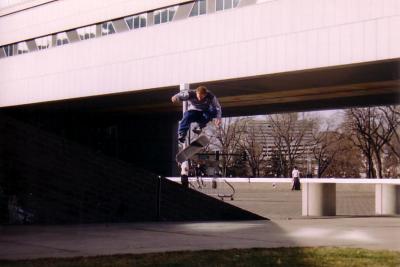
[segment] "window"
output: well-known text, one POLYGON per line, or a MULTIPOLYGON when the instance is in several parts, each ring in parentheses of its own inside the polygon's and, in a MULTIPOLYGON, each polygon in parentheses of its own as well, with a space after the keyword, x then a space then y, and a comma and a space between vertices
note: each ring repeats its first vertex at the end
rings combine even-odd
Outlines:
POLYGON ((94 38, 96 37, 96 25, 90 25, 92 26, 88 26, 81 28, 77 29, 77 32, 79 36, 80 40, 84 40, 94 38))
POLYGON ((146 14, 142 14, 140 15, 134 16, 125 18, 125 22, 126 22, 130 30, 139 28, 144 27, 146 27, 147 18, 146 14))
POLYGON ((35 39, 35 42, 39 51, 40 50, 46 49, 50 47, 51 47, 52 40, 51 36, 47 36, 43 37, 35 39))
POLYGON ((206 0, 199 0, 195 2, 190 14, 190 16, 196 16, 204 14, 206 14, 206 0))
POLYGON ((28 47, 26 42, 21 42, 17 44, 17 54, 22 54, 27 53, 29 52, 28 47))
POLYGON ((176 11, 176 6, 168 8, 154 11, 154 24, 166 23, 167 22, 172 21, 174 15, 176 11))
POLYGON ((233 8, 238 6, 239 2, 239 0, 216 0, 216 11, 220 11, 221 10, 233 8))
POLYGON ((115 29, 111 21, 109 22, 102 23, 101 30, 101 34, 102 36, 106 35, 113 34, 115 33, 115 29))
POLYGON ((3 47, 4 49, 5 54, 8 58, 8 56, 12 56, 14 55, 14 51, 13 46, 15 45, 6 45, 3 47))
POLYGON ((56 34, 56 46, 58 46, 62 45, 70 43, 69 42, 69 40, 67 34, 64 32, 56 34))

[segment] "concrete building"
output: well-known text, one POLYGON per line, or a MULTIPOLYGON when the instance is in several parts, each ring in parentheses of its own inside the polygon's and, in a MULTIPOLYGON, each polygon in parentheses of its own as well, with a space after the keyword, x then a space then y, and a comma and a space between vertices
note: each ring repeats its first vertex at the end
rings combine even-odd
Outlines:
POLYGON ((287 134, 283 135, 276 133, 277 129, 273 127, 272 122, 268 121, 259 121, 255 120, 247 122, 247 137, 253 140, 262 147, 262 155, 265 165, 263 168, 266 172, 262 175, 271 176, 275 176, 276 175, 286 177, 284 169, 289 167, 289 157, 296 159, 294 163, 299 168, 303 177, 307 175, 317 175, 316 172, 318 168, 313 156, 313 148, 317 145, 312 133, 312 128, 307 127, 307 121, 295 118, 292 122, 285 125, 281 124, 282 129, 287 129, 287 134), (287 145, 284 139, 293 140, 289 147, 287 145))

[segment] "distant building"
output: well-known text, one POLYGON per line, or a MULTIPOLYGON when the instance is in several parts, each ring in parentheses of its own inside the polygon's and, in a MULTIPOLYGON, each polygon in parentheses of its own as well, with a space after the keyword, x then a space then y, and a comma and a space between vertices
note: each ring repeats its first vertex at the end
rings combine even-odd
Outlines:
POLYGON ((290 129, 291 133, 288 133, 288 137, 292 140, 290 147, 287 146, 286 142, 278 137, 271 122, 267 121, 252 120, 247 122, 247 129, 246 138, 253 138, 257 143, 262 145, 264 159, 266 164, 267 174, 271 175, 275 172, 274 168, 277 168, 275 161, 286 161, 280 163, 288 165, 289 153, 296 159, 295 164, 299 166, 303 176, 312 174, 314 176, 317 167, 315 161, 312 156, 312 151, 315 146, 312 133, 312 129, 308 127, 303 127, 308 123, 304 120, 297 120, 290 129))

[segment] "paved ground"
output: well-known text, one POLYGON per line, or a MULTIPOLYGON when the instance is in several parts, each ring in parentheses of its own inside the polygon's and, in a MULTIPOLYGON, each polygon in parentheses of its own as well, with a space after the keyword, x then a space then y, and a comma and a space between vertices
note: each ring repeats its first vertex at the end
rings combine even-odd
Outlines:
MULTIPOLYGON (((384 249, 400 251, 400 217, 378 217, 372 216, 374 211, 373 202, 373 189, 367 187, 353 188, 338 188, 337 207, 339 216, 322 218, 307 218, 301 217, 301 193, 288 190, 288 185, 280 185, 273 189, 271 185, 257 186, 243 184, 236 187, 237 193, 230 203, 268 217, 271 221, 218 222, 166 223, 150 223, 77 225, 71 226, 0 226, 0 259, 25 259, 30 258, 86 256, 187 250, 269 247, 316 246, 328 246, 357 247, 371 249, 384 249)), ((202 191, 215 195, 216 191, 207 187, 202 191)), ((227 193, 228 188, 219 186, 219 193, 227 193)))
MULTIPOLYGON (((271 183, 236 183, 232 184, 236 191, 234 195, 233 201, 228 197, 223 200, 231 204, 250 211, 270 219, 276 220, 292 218, 301 218, 301 191, 291 191, 290 184, 283 183, 277 184, 273 187, 271 183)), ((374 202, 375 190, 374 185, 343 185, 337 184, 337 216, 375 216, 374 202)), ((219 183, 216 189, 212 189, 211 183, 205 183, 203 188, 197 190, 216 197, 219 195, 230 195, 232 191, 230 187, 223 183, 219 183)))
POLYGON ((335 218, 333 219, 304 219, 269 221, 225 222, 164 223, 145 223, 98 225, 66 226, 45 226, 5 227, 0 230, 0 259, 19 259, 53 257, 89 256, 134 253, 141 253, 184 250, 222 249, 235 248, 276 247, 311 246, 327 246, 358 247, 370 249, 386 249, 400 251, 400 218, 335 218))

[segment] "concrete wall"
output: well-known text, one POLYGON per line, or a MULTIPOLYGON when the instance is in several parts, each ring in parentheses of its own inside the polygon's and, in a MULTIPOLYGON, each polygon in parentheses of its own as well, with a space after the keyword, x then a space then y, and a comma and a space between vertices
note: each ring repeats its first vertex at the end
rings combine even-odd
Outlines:
MULTIPOLYGON (((168 23, 112 35, 18 56, 0 59, 0 107, 123 92, 133 92, 138 90, 177 85, 183 82, 193 83, 324 67, 398 58, 400 54, 400 1, 396 0, 379 1, 341 0, 310 0, 294 1, 276 0, 168 23)), ((88 22, 83 19, 84 15, 77 14, 66 7, 64 12, 74 14, 73 20, 78 24, 88 22)), ((92 12, 103 19, 107 17, 108 7, 104 6, 101 10, 92 12)), ((60 9, 54 9, 55 16, 60 14, 60 9)), ((68 23, 62 20, 60 24, 68 23)), ((0 28, 4 28, 4 21, 0 28)))

